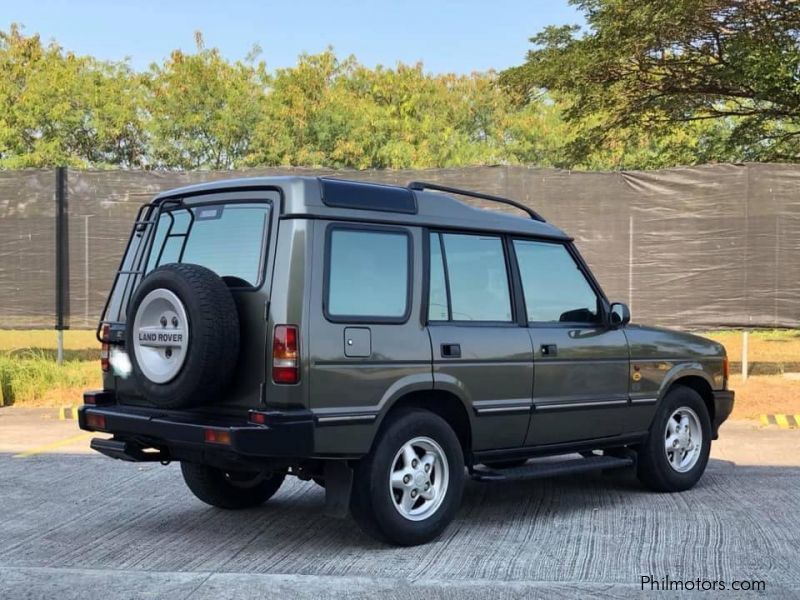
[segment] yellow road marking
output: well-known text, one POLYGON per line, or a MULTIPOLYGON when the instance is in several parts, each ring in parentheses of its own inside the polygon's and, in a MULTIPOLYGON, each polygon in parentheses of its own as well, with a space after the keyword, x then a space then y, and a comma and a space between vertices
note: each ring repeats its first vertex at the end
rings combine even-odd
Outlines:
POLYGON ((88 432, 82 432, 82 433, 31 449, 15 455, 14 458, 23 458, 39 454, 87 439, 93 435, 88 432))
POLYGON ((779 427, 787 429, 789 428, 789 423, 787 418, 786 415, 780 414, 776 414, 775 417, 776 423, 777 423, 779 427))

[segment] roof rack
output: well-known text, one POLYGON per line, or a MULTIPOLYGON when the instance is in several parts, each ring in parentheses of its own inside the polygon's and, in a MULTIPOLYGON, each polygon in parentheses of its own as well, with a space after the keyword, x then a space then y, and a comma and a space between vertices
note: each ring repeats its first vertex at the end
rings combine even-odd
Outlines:
POLYGON ((430 190, 456 194, 471 197, 493 201, 509 205, 525 212, 534 220, 542 222, 546 222, 544 218, 534 210, 527 206, 517 201, 502 197, 483 193, 466 190, 452 187, 444 186, 438 184, 418 181, 413 181, 408 184, 409 189, 416 191, 430 190))

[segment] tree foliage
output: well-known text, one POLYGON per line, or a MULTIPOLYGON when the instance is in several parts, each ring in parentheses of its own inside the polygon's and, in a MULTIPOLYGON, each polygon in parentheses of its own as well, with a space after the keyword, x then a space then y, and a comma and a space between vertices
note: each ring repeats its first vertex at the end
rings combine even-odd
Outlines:
POLYGON ((9 32, 0 32, 0 157, 0 166, 13 168, 49 166, 59 164, 78 166, 99 165, 141 166, 145 149, 145 134, 141 110, 143 99, 140 79, 124 64, 106 63, 66 53, 56 44, 43 45, 38 36, 24 37, 17 26, 12 26, 9 32))
POLYGON ((430 74, 419 64, 369 68, 353 57, 340 58, 330 49, 316 55, 301 55, 294 66, 270 71, 255 48, 244 60, 228 61, 215 48, 206 48, 199 33, 195 52, 176 51, 144 72, 134 72, 126 62, 109 62, 74 54, 14 26, 0 35, 0 168, 56 166, 182 169, 225 169, 249 166, 302 166, 350 168, 422 168, 504 163, 595 169, 650 168, 728 160, 792 160, 800 155, 799 4, 788 0, 574 0, 586 15, 587 27, 547 27, 535 36, 525 64, 502 73, 430 74))
POLYGON ((531 39, 535 46, 522 66, 505 71, 500 78, 517 99, 528 99, 544 89, 561 100, 566 120, 581 132, 568 143, 567 154, 574 159, 589 157, 596 148, 610 149, 619 144, 641 147, 639 142, 648 139, 663 151, 668 162, 695 162, 730 159, 769 160, 796 159, 800 154, 800 4, 789 0, 573 0, 586 16, 587 30, 575 26, 547 27, 531 39))
POLYGON ((197 52, 189 55, 177 49, 162 65, 153 64, 145 80, 148 93, 146 103, 153 166, 188 169, 206 168, 227 169, 239 166, 249 153, 252 133, 263 117, 265 94, 268 79, 265 63, 252 60, 231 63, 222 58, 217 49, 205 49, 201 35, 196 34, 197 52))

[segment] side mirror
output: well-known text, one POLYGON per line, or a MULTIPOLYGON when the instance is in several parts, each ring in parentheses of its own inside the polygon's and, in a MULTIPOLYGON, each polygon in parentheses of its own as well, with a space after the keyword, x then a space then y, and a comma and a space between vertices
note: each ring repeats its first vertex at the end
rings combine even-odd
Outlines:
POLYGON ((611 304, 610 309, 610 325, 613 327, 621 327, 626 325, 630 322, 631 316, 630 311, 627 305, 623 303, 616 302, 611 304))

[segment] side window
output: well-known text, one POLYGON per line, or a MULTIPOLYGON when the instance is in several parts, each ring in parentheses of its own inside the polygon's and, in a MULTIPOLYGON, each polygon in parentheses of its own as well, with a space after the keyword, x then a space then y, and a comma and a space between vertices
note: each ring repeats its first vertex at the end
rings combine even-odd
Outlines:
POLYGON ((362 318, 402 322, 407 319, 409 309, 411 237, 408 233, 401 231, 384 231, 337 227, 328 229, 328 248, 325 277, 326 285, 326 317, 334 319, 355 320, 362 318))
POLYGON ((563 244, 520 240, 514 240, 514 247, 518 262, 529 322, 568 322, 595 323, 600 320, 600 300, 576 262, 563 244))
POLYGON ((431 279, 429 305, 429 319, 434 320, 512 322, 512 312, 508 277, 502 240, 499 236, 435 233, 431 237, 431 279))

